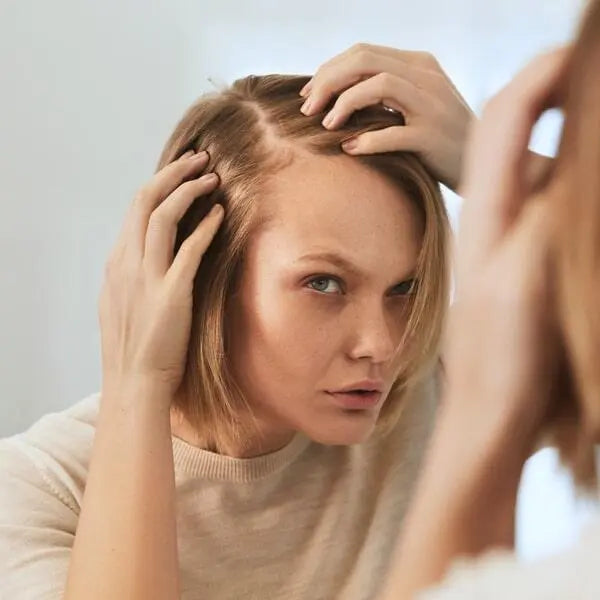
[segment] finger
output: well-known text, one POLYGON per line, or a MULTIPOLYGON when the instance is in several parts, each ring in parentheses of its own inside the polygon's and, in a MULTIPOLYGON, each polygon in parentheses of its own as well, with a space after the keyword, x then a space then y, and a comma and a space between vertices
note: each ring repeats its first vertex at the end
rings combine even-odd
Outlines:
POLYGON ((465 232, 461 261, 464 271, 474 270, 483 261, 517 216, 524 199, 526 176, 526 154, 532 128, 560 79, 565 58, 565 49, 539 56, 532 62, 487 105, 481 121, 475 125, 468 147, 463 187, 460 193, 467 199, 461 220, 461 229, 465 232))
POLYGON ((125 255, 128 260, 139 262, 143 259, 147 229, 150 217, 155 208, 185 180, 197 177, 207 165, 209 157, 205 151, 195 154, 187 153, 163 168, 139 191, 130 207, 124 225, 122 242, 125 255))
POLYGON ((336 55, 327 61, 320 65, 316 73, 305 85, 300 92, 300 96, 306 96, 311 93, 314 83, 315 77, 319 77, 323 72, 335 65, 348 59, 348 57, 354 54, 371 50, 372 46, 368 44, 360 43, 348 48, 344 51, 336 55))
POLYGON ((428 103, 429 99, 425 92, 407 79, 388 73, 380 73, 355 85, 343 92, 338 98, 332 108, 323 120, 323 125, 330 130, 342 125, 352 113, 366 107, 381 104, 400 112, 406 117, 424 108, 424 104, 428 103))
MULTIPOLYGON (((383 55, 401 57, 404 51, 389 47, 362 43, 358 43, 350 47, 343 52, 336 55, 332 58, 324 63, 319 67, 319 71, 330 67, 344 60, 350 55, 362 52, 367 52, 378 53, 383 55)), ((304 97, 311 93, 314 81, 314 76, 305 85, 299 94, 304 97)), ((411 54, 407 50, 406 54, 411 54)))
POLYGON ((382 73, 388 73, 402 78, 416 85, 423 77, 432 76, 397 57, 369 49, 364 51, 351 53, 327 64, 320 68, 312 81, 310 94, 301 108, 302 112, 307 115, 313 115, 324 109, 333 96, 366 78, 382 73))
POLYGON ((419 152, 423 150, 425 141, 423 132, 418 128, 410 126, 395 126, 379 130, 365 133, 350 139, 342 144, 343 150, 349 154, 355 155, 380 153, 396 151, 419 152))
POLYGON ((305 97, 309 94, 312 88, 314 78, 311 78, 300 91, 299 94, 300 96, 305 97))
MULTIPOLYGON (((345 51, 335 56, 321 65, 317 73, 335 65, 345 60, 350 56, 363 53, 377 54, 400 60, 407 64, 424 70, 435 71, 445 76, 444 72, 441 68, 435 56, 428 52, 399 49, 392 47, 363 43, 359 43, 352 46, 345 51)), ((301 96, 305 97, 312 92, 315 77, 312 77, 305 85, 300 92, 301 96)))
POLYGON ((198 225, 194 232, 183 242, 176 255, 172 265, 166 275, 166 279, 171 280, 177 284, 189 286, 192 285, 202 259, 206 251, 218 230, 223 220, 224 214, 224 210, 221 205, 216 204, 202 221, 198 225))
MULTIPOLYGON (((152 180, 139 189, 133 201, 128 208, 123 224, 119 238, 120 241, 123 242, 123 246, 129 245, 131 238, 131 233, 135 220, 135 214, 139 204, 142 202, 142 196, 148 197, 148 191, 158 174, 155 174, 152 180)), ((204 158, 203 153, 195 154, 193 150, 189 150, 177 159, 168 165, 172 169, 171 165, 175 165, 180 162, 182 163, 188 159, 193 159, 197 157, 199 159, 204 158)))
POLYGON ((211 193, 217 186, 218 182, 217 174, 209 173, 197 179, 183 183, 156 208, 150 217, 145 241, 144 262, 145 268, 153 275, 163 277, 173 262, 174 247, 177 231, 177 225, 197 197, 211 193))

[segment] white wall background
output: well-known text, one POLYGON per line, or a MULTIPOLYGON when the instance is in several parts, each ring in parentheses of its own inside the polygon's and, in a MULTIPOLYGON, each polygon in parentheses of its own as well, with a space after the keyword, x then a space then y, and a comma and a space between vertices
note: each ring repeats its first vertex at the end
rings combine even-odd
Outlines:
MULTIPOLYGON (((204 90, 212 89, 207 77, 226 82, 252 72, 312 72, 321 62, 358 41, 433 51, 476 111, 533 54, 569 38, 582 2, 574 0, 370 0, 238 1, 146 0, 0 0, 0 180, 2 196, 0 226, 0 328, 3 342, 0 348, 0 436, 18 432, 44 413, 65 407, 100 387, 100 364, 96 306, 105 260, 134 190, 150 176, 165 139, 185 108, 204 90)), ((574 508, 568 481, 554 473, 555 456, 547 450, 530 463, 520 502, 519 550, 531 558, 564 546, 571 540, 584 513, 574 508)), ((556 137, 558 121, 548 117, 535 133, 536 148, 552 152, 556 137)), ((459 201, 449 194, 450 207, 455 212, 459 201)))

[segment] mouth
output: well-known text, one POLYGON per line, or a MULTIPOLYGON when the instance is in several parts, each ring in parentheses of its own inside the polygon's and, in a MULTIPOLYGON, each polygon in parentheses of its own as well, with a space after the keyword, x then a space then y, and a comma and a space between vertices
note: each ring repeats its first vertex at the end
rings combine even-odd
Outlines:
POLYGON ((364 410, 374 408, 379 405, 383 396, 382 391, 370 389, 357 389, 335 392, 327 392, 334 404, 346 410, 364 410))

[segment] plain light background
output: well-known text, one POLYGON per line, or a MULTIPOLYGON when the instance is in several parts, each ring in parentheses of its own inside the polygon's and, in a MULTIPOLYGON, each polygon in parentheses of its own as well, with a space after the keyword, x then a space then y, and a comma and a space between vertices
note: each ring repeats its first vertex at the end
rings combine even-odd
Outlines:
MULTIPOLYGON (((532 56, 571 37, 582 2, 574 0, 457 0, 281 1, 103 0, 0 0, 0 175, 3 214, 0 220, 1 328, 3 342, 0 351, 0 437, 19 432, 46 412, 62 409, 100 388, 100 361, 97 304, 105 261, 135 189, 150 177, 167 136, 187 106, 202 92, 214 89, 208 78, 223 84, 250 73, 283 72, 311 73, 325 60, 359 41, 434 52, 475 111, 532 56)), ((568 478, 556 472, 556 456, 548 449, 529 462, 520 499, 518 549, 524 557, 538 557, 563 547, 571 541, 588 510, 575 506, 568 478)), ((551 115, 535 130, 534 147, 550 153, 554 150, 560 120, 551 115)), ((448 193, 449 208, 455 218, 460 200, 448 193)))

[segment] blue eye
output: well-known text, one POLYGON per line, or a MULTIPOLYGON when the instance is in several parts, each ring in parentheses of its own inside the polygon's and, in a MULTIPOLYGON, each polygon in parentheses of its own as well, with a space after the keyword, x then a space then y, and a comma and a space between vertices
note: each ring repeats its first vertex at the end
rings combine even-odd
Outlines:
POLYGON ((411 279, 406 281, 399 284, 393 288, 393 295, 405 296, 414 294, 416 292, 417 284, 417 279, 411 279))
POLYGON ((329 294, 337 293, 341 293, 342 290, 338 281, 330 277, 318 277, 309 281, 307 285, 312 289, 318 292, 329 294))

